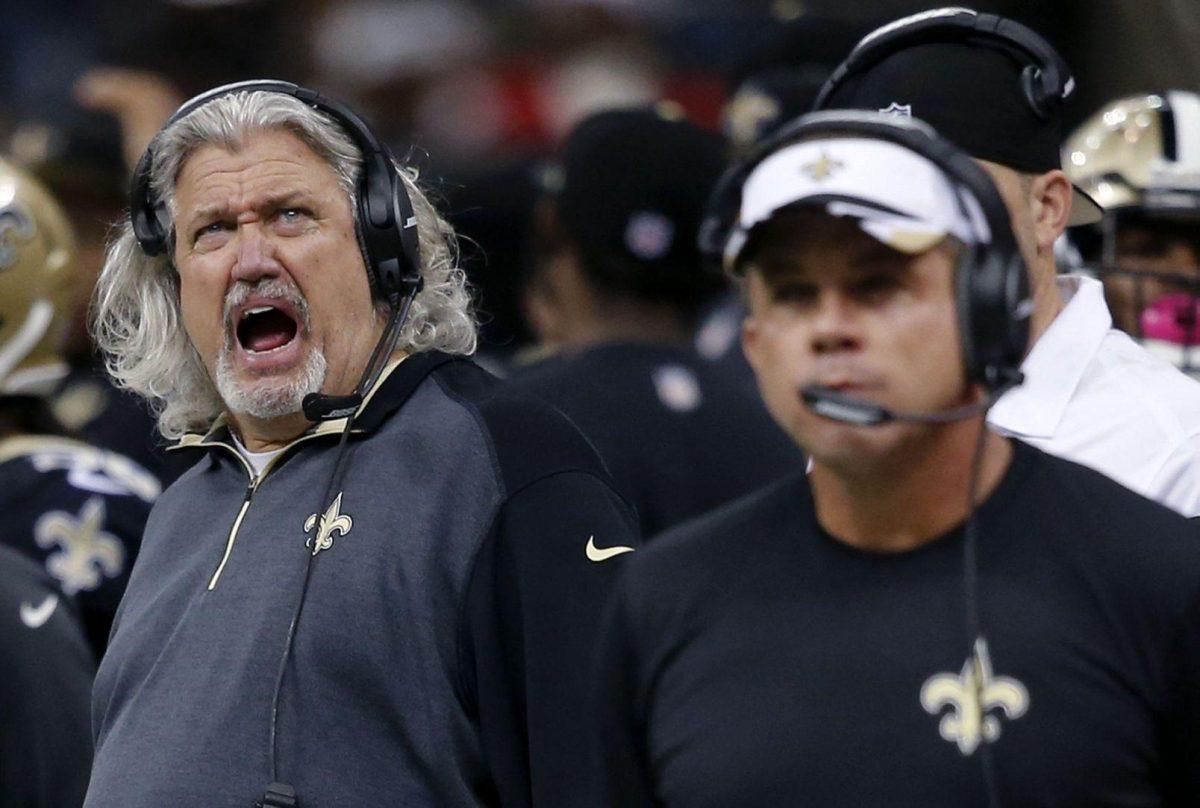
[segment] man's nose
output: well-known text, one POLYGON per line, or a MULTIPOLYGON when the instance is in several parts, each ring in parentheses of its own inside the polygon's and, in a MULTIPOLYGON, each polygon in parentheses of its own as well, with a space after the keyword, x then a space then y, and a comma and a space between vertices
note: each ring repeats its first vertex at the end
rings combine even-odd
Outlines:
POLYGON ((236 261, 232 273, 233 279, 252 283, 263 277, 277 275, 281 270, 275 251, 275 245, 257 222, 239 223, 237 237, 236 261))
POLYGON ((861 344, 861 330, 857 307, 847 296, 837 291, 827 290, 820 293, 813 315, 811 334, 811 346, 813 351, 818 354, 836 351, 857 349, 861 344))

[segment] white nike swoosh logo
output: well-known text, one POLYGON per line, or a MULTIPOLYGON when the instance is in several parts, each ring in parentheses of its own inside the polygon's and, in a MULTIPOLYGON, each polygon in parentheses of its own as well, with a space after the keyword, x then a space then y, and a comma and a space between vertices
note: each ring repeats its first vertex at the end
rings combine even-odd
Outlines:
POLYGON ((46 623, 58 605, 59 600, 57 595, 49 594, 39 606, 35 607, 24 601, 20 604, 20 617, 22 621, 28 628, 37 629, 46 623))
POLYGON ((635 548, 627 546, 615 546, 607 548, 597 548, 594 542, 594 536, 590 536, 586 546, 586 554, 588 559, 594 562, 601 562, 621 554, 635 551, 635 548))

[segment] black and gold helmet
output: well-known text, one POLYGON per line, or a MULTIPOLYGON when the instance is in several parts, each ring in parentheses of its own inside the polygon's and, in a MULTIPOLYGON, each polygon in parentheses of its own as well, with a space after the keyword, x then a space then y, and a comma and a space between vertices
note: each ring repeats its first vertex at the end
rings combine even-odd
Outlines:
POLYGON ((1106 296, 1116 325, 1142 341, 1148 349, 1200 378, 1200 95, 1182 90, 1125 97, 1106 104, 1075 130, 1064 143, 1061 162, 1071 181, 1093 197, 1106 211, 1098 230, 1073 234, 1086 264, 1104 281, 1106 296))
POLYGON ((64 211, 40 182, 8 162, 0 159, 0 395, 47 395, 67 371, 62 349, 70 314, 68 307, 75 253, 74 234, 64 211))
POLYGON ((1200 213, 1200 95, 1182 90, 1120 98, 1110 103, 1092 115, 1067 138, 1063 148, 1062 163, 1071 180, 1095 199, 1107 212, 1135 208, 1166 213, 1200 213))

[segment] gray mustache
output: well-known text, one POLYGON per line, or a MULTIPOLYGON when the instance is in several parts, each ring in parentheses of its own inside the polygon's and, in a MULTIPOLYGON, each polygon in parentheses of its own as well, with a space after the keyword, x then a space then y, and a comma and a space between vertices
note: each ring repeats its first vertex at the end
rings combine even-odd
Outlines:
POLYGON ((298 326, 305 329, 309 323, 309 312, 307 301, 295 286, 277 278, 267 278, 252 284, 239 281, 227 292, 224 302, 223 318, 227 331, 235 325, 232 320, 234 311, 253 295, 287 301, 295 308, 299 318, 298 326))

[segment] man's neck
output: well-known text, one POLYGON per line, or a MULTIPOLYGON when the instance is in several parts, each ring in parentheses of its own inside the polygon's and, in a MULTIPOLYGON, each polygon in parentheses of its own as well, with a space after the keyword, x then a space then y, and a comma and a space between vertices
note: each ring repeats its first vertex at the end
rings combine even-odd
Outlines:
POLYGON ((1034 307, 1030 322, 1030 348, 1042 336, 1065 306, 1062 294, 1057 285, 1057 269, 1052 260, 1047 259, 1031 273, 1033 303, 1034 307))
POLYGON ((284 448, 307 430, 311 424, 301 411, 272 419, 258 419, 242 414, 229 414, 230 428, 236 435, 246 449, 252 452, 263 452, 284 448))
MULTIPOLYGON (((948 532, 966 519, 970 475, 981 418, 932 429, 931 440, 920 445, 908 446, 890 462, 877 464, 870 468, 834 469, 815 460, 810 476, 818 521, 828 533, 852 547, 881 552, 899 552, 914 549, 948 532)), ((984 443, 975 503, 983 502, 996 488, 1011 462, 1013 449, 1009 441, 989 430, 984 443)))

